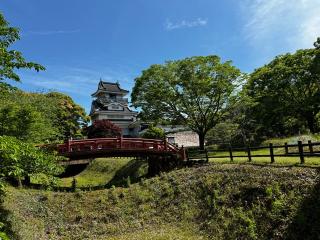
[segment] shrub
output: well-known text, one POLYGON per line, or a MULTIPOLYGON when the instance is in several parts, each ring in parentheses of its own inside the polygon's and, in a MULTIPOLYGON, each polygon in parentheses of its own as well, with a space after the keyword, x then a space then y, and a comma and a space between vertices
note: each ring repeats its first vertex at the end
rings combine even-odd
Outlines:
POLYGON ((149 139, 164 139, 165 137, 165 133, 163 129, 157 127, 151 126, 149 126, 146 132, 144 132, 141 136, 141 137, 149 139))
POLYGON ((40 149, 31 144, 23 142, 19 140, 14 137, 4 136, 0 136, 0 172, 4 177, 14 179, 18 181, 19 185, 21 185, 21 180, 24 178, 28 178, 34 174, 39 174, 41 173, 49 176, 55 175, 60 173, 62 169, 57 163, 57 157, 53 154, 40 149))
POLYGON ((103 120, 95 120, 92 125, 87 128, 87 134, 88 138, 97 138, 112 137, 116 137, 121 136, 122 130, 121 132, 121 128, 111 122, 111 121, 105 119, 103 120))

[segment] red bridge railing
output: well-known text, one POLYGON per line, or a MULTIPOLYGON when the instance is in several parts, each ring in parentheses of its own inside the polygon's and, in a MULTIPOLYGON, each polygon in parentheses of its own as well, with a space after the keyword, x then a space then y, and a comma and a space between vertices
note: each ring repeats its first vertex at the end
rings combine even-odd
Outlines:
POLYGON ((99 152, 105 150, 115 150, 119 151, 124 150, 124 151, 143 152, 148 152, 167 153, 178 154, 184 161, 186 157, 184 148, 179 148, 169 143, 165 140, 152 139, 134 138, 95 138, 97 139, 74 140, 70 140, 64 143, 57 146, 58 153, 61 155, 69 155, 73 153, 90 152, 94 153, 99 152))

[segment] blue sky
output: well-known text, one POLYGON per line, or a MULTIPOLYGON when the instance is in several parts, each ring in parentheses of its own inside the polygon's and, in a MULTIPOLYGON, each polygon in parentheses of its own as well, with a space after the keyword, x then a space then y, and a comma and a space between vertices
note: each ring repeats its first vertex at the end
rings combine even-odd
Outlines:
POLYGON ((244 72, 249 72, 271 60, 274 56, 302 48, 309 48, 320 34, 320 0, 223 0, 119 0, 115 1, 97 0, 60 0, 50 1, 30 0, 26 1, 16 0, 1 0, 0 9, 12 26, 20 27, 21 40, 15 43, 13 48, 23 52, 26 59, 40 63, 48 69, 44 72, 24 71, 19 72, 22 82, 18 87, 30 91, 57 90, 70 95, 79 104, 89 111, 91 102, 91 94, 95 91, 100 78, 107 81, 119 81, 123 88, 130 90, 134 84, 134 78, 140 75, 142 70, 153 64, 192 56, 217 54, 224 60, 232 60, 234 64, 244 72))

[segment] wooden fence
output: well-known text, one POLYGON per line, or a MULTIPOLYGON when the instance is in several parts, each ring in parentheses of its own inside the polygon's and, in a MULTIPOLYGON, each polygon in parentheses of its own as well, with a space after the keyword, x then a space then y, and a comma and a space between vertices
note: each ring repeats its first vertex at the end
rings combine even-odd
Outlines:
POLYGON ((223 158, 229 158, 232 163, 236 158, 246 158, 251 163, 253 158, 270 158, 270 162, 273 163, 275 162, 275 157, 299 157, 301 165, 305 163, 305 157, 320 157, 320 142, 314 142, 308 141, 308 143, 304 143, 299 140, 297 144, 290 144, 286 143, 283 145, 274 145, 270 142, 268 146, 254 147, 236 148, 229 147, 228 149, 223 149, 213 150, 209 148, 204 150, 195 150, 189 149, 187 152, 187 160, 192 161, 201 160, 207 162, 212 158, 214 159, 223 158), (259 154, 255 154, 255 151, 262 150, 267 148, 267 153, 259 154), (227 154, 221 155, 215 156, 219 152, 227 154), (274 153, 276 149, 279 152, 280 149, 282 153, 274 153), (238 152, 244 153, 241 155, 235 154, 238 152))

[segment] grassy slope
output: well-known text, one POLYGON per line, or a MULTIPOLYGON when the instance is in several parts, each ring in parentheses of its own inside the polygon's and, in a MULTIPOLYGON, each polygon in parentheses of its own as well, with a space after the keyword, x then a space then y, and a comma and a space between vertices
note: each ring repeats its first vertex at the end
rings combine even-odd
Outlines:
POLYGON ((3 207, 9 212, 8 217, 12 229, 20 239, 199 239, 318 239, 320 223, 319 195, 318 170, 307 168, 292 168, 228 164, 219 164, 187 169, 183 169, 176 171, 132 185, 128 188, 113 188, 106 190, 87 192, 65 193, 58 193, 35 190, 19 190, 10 187, 3 207))
MULTIPOLYGON (((144 175, 147 171, 147 164, 145 161, 141 161, 129 158, 97 158, 82 172, 74 177, 77 182, 77 186, 82 187, 94 186, 107 184, 112 185, 112 184, 117 186, 121 183, 126 183, 128 175, 132 181, 144 175)), ((61 186, 65 186, 70 187, 72 184, 73 176, 68 178, 62 178, 59 184, 61 186)))

